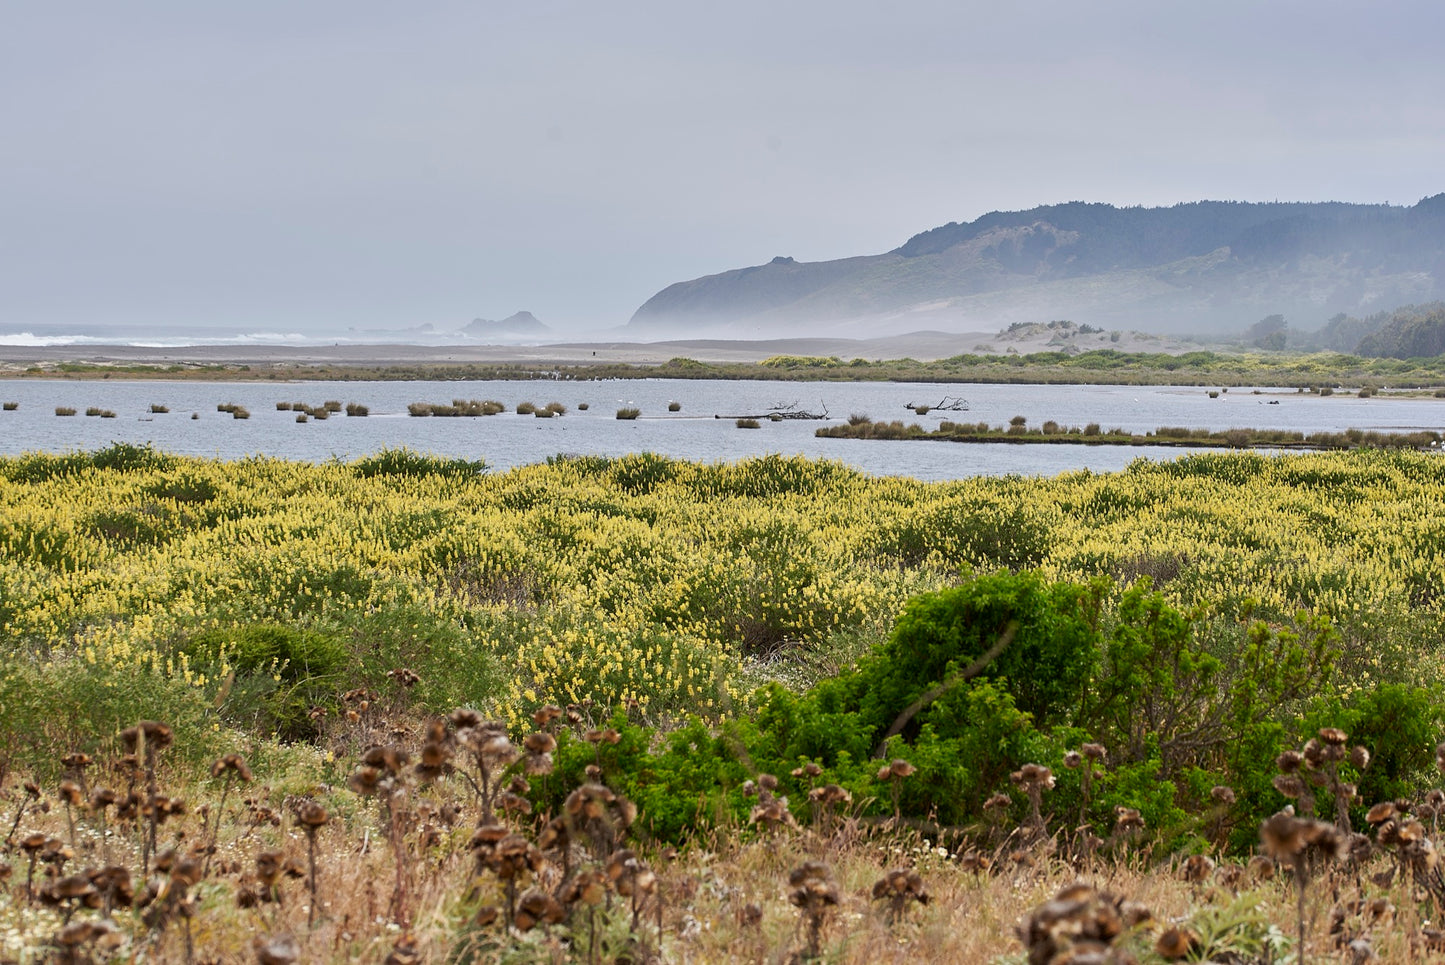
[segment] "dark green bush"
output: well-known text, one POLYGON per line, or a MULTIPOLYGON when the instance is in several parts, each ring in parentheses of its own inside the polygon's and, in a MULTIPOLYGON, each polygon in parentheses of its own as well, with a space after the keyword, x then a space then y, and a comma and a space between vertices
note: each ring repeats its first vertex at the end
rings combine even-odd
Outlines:
POLYGON ((351 463, 350 467, 355 474, 361 477, 394 476, 420 478, 432 476, 465 479, 483 474, 487 468, 483 460, 470 461, 464 459, 422 454, 406 448, 393 449, 387 448, 373 455, 361 458, 351 463))
POLYGON ((308 739, 316 734, 316 723, 310 717, 311 708, 333 709, 349 663, 347 649, 339 639, 321 632, 277 624, 262 624, 211 630, 186 640, 180 648, 193 665, 220 682, 220 709, 230 720, 272 732, 284 740, 308 739))

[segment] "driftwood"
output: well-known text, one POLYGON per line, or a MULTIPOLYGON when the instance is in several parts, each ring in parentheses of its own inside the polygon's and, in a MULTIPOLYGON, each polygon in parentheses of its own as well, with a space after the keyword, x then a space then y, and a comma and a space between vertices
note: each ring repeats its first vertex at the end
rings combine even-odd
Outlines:
POLYGON ((791 420, 822 420, 828 418, 828 411, 826 403, 822 403, 823 411, 820 415, 798 408, 798 402, 780 403, 770 408, 766 413, 741 415, 715 415, 714 419, 750 419, 774 421, 791 420))
POLYGON ((877 760, 885 755, 888 741, 894 736, 898 735, 923 708, 953 688, 979 674, 1010 645, 1018 629, 1018 620, 1011 620, 993 646, 979 658, 946 680, 925 692, 898 716, 877 745, 872 756, 877 760))
POLYGON ((938 404, 920 407, 913 403, 906 404, 905 408, 909 410, 917 410, 921 408, 925 411, 968 411, 970 407, 966 399, 958 397, 945 396, 938 404))

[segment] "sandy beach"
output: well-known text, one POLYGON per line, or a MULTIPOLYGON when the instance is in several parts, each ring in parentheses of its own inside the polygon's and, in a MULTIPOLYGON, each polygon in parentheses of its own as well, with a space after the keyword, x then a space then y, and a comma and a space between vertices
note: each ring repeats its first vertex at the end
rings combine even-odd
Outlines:
POLYGON ((292 365, 376 366, 390 364, 543 363, 566 364, 612 363, 659 364, 680 356, 706 362, 752 362, 778 355, 835 356, 842 358, 894 359, 907 357, 923 360, 940 359, 972 350, 991 337, 983 333, 923 332, 877 339, 809 338, 748 341, 714 339, 631 342, 618 341, 570 342, 535 345, 475 345, 349 344, 293 346, 281 345, 217 345, 156 348, 121 345, 0 346, 0 365, 11 368, 48 363, 234 365, 286 367, 292 365))
MULTIPOLYGON (((797 338, 764 340, 688 339, 647 342, 609 341, 562 342, 536 345, 427 345, 405 344, 218 345, 163 347, 94 344, 38 346, 0 346, 0 374, 20 372, 28 367, 76 363, 103 365, 211 365, 269 367, 280 370, 301 366, 374 367, 391 365, 540 364, 574 365, 607 364, 657 365, 678 357, 713 363, 748 363, 782 355, 892 360, 908 358, 926 362, 966 353, 1038 352, 1059 349, 1058 341, 1036 333, 977 332, 955 333, 927 331, 869 339, 835 338, 797 338)), ((1130 332, 1118 341, 1107 341, 1102 335, 1070 340, 1074 349, 1115 348, 1126 351, 1176 352, 1198 347, 1167 338, 1130 332)))

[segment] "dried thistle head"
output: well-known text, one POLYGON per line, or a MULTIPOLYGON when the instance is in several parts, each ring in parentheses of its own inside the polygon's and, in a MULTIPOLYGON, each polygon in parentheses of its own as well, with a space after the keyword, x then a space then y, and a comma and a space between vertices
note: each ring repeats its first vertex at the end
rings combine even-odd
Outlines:
POLYGON ((1371 758, 1369 750, 1362 745, 1356 745, 1350 749, 1349 758, 1352 765, 1359 770, 1363 770, 1367 768, 1371 758))
POLYGON ((1332 727, 1326 727, 1319 729, 1318 734, 1319 740, 1330 746, 1335 746, 1342 747, 1346 744, 1348 737, 1344 731, 1338 728, 1332 727))
POLYGON ((1298 799, 1305 791, 1304 783, 1297 774, 1287 773, 1274 776, 1272 783, 1273 787, 1282 795, 1291 799, 1298 799))
POLYGON ((72 807, 82 806, 84 802, 84 795, 79 785, 72 781, 67 780, 60 783, 58 790, 59 796, 63 802, 72 807))
POLYGON ((211 768, 212 777, 219 777, 232 774, 243 783, 250 783, 253 778, 253 773, 242 755, 235 753, 228 753, 215 761, 211 768))
POLYGON ((387 672, 386 676, 403 688, 409 689, 417 685, 421 679, 417 673, 409 668, 400 667, 387 672))
POLYGON ((532 717, 535 726, 539 729, 543 729, 562 716, 562 710, 555 705, 547 704, 535 711, 532 717))
POLYGON ((1094 743, 1086 743, 1080 746, 1080 751, 1084 757, 1097 763, 1103 763, 1106 759, 1106 749, 1102 744, 1094 743))
POLYGON ((1208 879, 1215 869, 1215 862, 1206 855, 1195 854, 1190 856, 1185 860, 1182 870, 1182 876, 1185 881, 1191 883, 1200 883, 1208 879))
POLYGON ((1261 841, 1267 854, 1277 859, 1291 861, 1304 850, 1306 843, 1304 832, 1306 825, 1305 821, 1285 812, 1279 812, 1262 822, 1260 829, 1261 841))
POLYGON ((147 720, 122 731, 120 736, 124 747, 129 753, 137 753, 139 745, 143 743, 148 752, 164 750, 173 743, 173 732, 169 726, 159 722, 147 720))
POLYGON ((1286 750, 1279 755, 1276 760, 1276 766, 1282 774, 1293 774, 1299 770, 1304 760, 1304 756, 1300 752, 1292 750, 1286 750))
POLYGON ((1236 795, 1232 788, 1222 785, 1216 785, 1210 790, 1211 798, 1216 804, 1224 806, 1232 806, 1236 801, 1236 795))
POLYGON ((61 762, 64 767, 74 770, 82 770, 90 766, 95 762, 91 755, 81 752, 71 752, 61 758, 61 762))
POLYGON ((1119 833, 1126 833, 1141 830, 1145 827, 1145 823, 1138 809, 1121 806, 1116 806, 1115 811, 1116 818, 1115 823, 1115 831, 1119 833))
POLYGON ((894 759, 889 766, 890 774, 891 778, 900 779, 907 778, 916 772, 916 768, 909 761, 902 759, 894 759))
POLYGON ((1083 757, 1078 751, 1070 750, 1063 756, 1063 763, 1065 767, 1072 769, 1077 769, 1083 764, 1083 757))
POLYGON ((544 890, 533 888, 524 893, 519 900, 514 920, 515 927, 520 931, 526 932, 542 924, 558 924, 566 918, 566 911, 559 902, 544 890))
POLYGON ((324 806, 314 800, 307 798, 298 802, 295 808, 296 821, 305 828, 313 832, 329 822, 330 817, 324 806))
POLYGON ((1373 826, 1377 826, 1393 819, 1398 812, 1394 801, 1385 801, 1376 804, 1370 808, 1366 816, 1366 821, 1373 826))
POLYGON ((1006 793, 998 792, 988 798, 983 805, 984 812, 1002 812, 1007 810, 1013 804, 1011 799, 1006 793))

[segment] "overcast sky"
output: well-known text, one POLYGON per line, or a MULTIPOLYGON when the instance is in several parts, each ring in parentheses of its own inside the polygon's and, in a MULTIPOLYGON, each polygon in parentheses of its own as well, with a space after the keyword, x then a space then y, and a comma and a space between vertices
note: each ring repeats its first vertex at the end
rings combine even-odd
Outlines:
POLYGON ((564 331, 620 326, 647 297, 671 282, 789 255, 807 261, 889 250, 920 230, 990 212, 1072 200, 1154 205, 1202 199, 1387 201, 1404 205, 1445 190, 1445 5, 1438 1, 1177 3, 1152 0, 965 2, 531 0, 459 2, 419 0, 11 0, 0 14, 0 325, 13 328, 84 324, 226 325, 280 331, 461 324, 527 309, 564 331))

